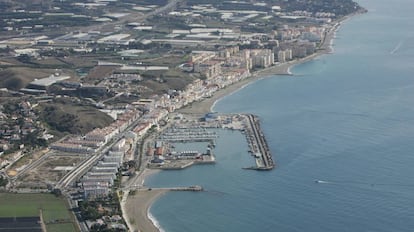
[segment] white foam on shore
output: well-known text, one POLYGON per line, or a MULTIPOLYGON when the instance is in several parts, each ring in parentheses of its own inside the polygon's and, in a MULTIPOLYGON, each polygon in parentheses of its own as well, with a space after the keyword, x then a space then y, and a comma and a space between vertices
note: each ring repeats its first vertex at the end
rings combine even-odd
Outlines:
POLYGON ((287 72, 288 75, 293 75, 292 71, 291 73, 291 68, 295 66, 296 65, 292 65, 288 67, 287 72))
POLYGON ((155 217, 150 213, 150 212, 148 208, 147 216, 149 219, 157 229, 161 232, 165 232, 165 230, 160 226, 159 221, 157 221, 155 217))
POLYGON ((337 39, 337 33, 340 29, 342 25, 342 22, 344 22, 348 20, 350 18, 347 18, 343 20, 344 21, 339 22, 337 26, 335 26, 332 36, 330 39, 329 44, 329 53, 333 53, 335 52, 334 49, 334 40, 337 39))
POLYGON ((210 110, 212 112, 217 102, 221 100, 221 99, 224 97, 220 98, 214 101, 215 102, 211 105, 210 110))
POLYGON ((337 33, 338 29, 336 29, 333 33, 332 37, 329 42, 329 51, 330 53, 334 53, 334 41, 337 37, 337 33))

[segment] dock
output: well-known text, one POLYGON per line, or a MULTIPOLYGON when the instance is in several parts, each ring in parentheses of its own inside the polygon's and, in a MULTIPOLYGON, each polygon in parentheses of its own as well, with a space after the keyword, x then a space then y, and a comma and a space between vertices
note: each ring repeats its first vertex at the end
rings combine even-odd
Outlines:
POLYGON ((216 132, 207 130, 208 129, 202 128, 184 128, 172 127, 174 128, 170 128, 161 135, 159 139, 164 141, 175 142, 208 142, 213 141, 218 137, 216 132))

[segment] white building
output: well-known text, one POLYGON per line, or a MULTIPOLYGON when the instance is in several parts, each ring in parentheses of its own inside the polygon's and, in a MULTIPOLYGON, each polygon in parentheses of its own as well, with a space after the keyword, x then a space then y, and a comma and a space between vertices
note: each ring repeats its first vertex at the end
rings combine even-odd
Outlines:
POLYGON ((91 182, 86 182, 82 183, 82 185, 84 192, 84 198, 89 199, 87 198, 91 198, 104 197, 108 195, 110 191, 109 184, 104 182, 97 182, 89 181, 91 182))
POLYGON ((282 63, 285 62, 286 62, 286 55, 284 51, 279 51, 278 54, 278 62, 282 63))
POLYGON ((86 153, 93 152, 93 149, 89 147, 84 147, 80 145, 63 143, 55 143, 50 146, 51 150, 52 149, 65 152, 74 153, 86 153))
POLYGON ((269 49, 254 49, 256 50, 251 50, 251 56, 253 60, 253 66, 258 67, 265 68, 273 65, 274 63, 274 53, 269 49))

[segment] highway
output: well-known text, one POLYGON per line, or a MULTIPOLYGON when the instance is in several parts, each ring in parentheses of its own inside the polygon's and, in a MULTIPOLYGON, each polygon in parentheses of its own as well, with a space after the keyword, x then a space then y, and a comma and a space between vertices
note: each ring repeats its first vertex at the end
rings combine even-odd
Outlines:
POLYGON ((139 119, 129 125, 125 130, 124 130, 116 135, 96 152, 89 158, 84 161, 75 168, 68 173, 59 181, 55 187, 55 188, 59 189, 63 189, 69 186, 77 180, 82 176, 96 164, 112 147, 117 142, 124 137, 124 133, 133 129, 140 121, 139 119))
POLYGON ((89 170, 110 150, 112 146, 122 138, 123 134, 124 133, 121 133, 117 135, 110 141, 102 147, 93 155, 89 158, 84 161, 78 166, 65 175, 57 184, 54 188, 61 189, 66 188, 72 184, 89 170))

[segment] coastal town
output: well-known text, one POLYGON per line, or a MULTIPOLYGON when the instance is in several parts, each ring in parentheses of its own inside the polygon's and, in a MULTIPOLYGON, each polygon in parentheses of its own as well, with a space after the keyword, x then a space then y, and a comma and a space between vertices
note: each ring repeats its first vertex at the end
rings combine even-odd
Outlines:
POLYGON ((193 165, 215 164, 220 154, 215 153, 215 141, 219 138, 215 129, 237 130, 244 134, 249 148, 245 154, 252 156, 252 165, 243 169, 270 171, 276 166, 277 156, 270 151, 258 117, 253 114, 223 114, 211 111, 211 107, 218 99, 250 82, 267 75, 291 75, 289 67, 330 51, 331 42, 342 20, 355 13, 361 13, 365 10, 352 1, 315 1, 311 4, 300 1, 228 1, 164 0, 132 2, 119 0, 103 1, 41 1, 0 2, 7 13, 0 15, 0 100, 0 188, 2 192, 26 194, 52 193, 62 198, 72 211, 71 215, 44 221, 32 231, 55 231, 51 227, 61 224, 79 231, 157 231, 145 212, 156 197, 167 191, 203 191, 203 186, 178 186, 174 188, 150 188, 142 184, 147 174, 163 170, 189 168, 193 165), (205 150, 175 150, 176 143, 205 142, 205 150), (130 208, 132 202, 145 201, 139 210, 130 208))

